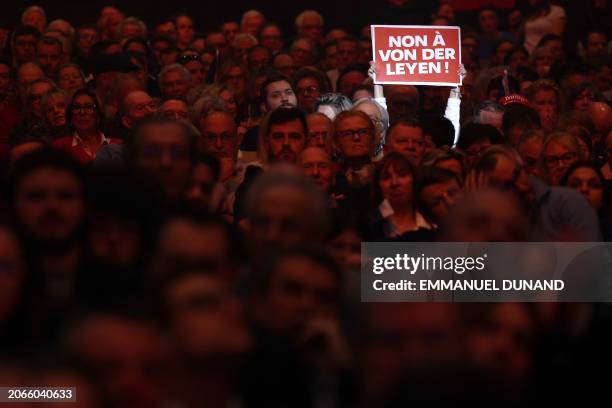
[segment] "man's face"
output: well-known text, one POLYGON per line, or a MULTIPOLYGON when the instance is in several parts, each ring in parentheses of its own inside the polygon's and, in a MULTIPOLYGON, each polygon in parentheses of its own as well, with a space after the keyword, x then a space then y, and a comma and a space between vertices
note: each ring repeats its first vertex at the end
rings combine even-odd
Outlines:
POLYGON ((41 101, 44 94, 51 89, 51 85, 47 83, 43 82, 38 82, 40 83, 33 84, 28 94, 29 105, 29 109, 32 114, 39 118, 44 118, 44 112, 42 112, 41 101))
POLYGON ((225 37, 227 43, 232 43, 237 34, 239 30, 239 25, 235 22, 225 22, 221 27, 221 31, 225 37))
POLYGON ((23 20, 23 24, 34 27, 40 31, 38 32, 44 33, 46 26, 46 17, 40 12, 36 10, 32 10, 25 15, 23 20))
POLYGON ((417 89, 412 86, 401 86, 393 85, 391 86, 386 86, 384 91, 387 98, 387 105, 391 123, 395 122, 404 117, 410 117, 415 115, 417 111, 419 94, 417 89))
POLYGON ((159 107, 158 112, 161 116, 167 117, 174 118, 178 120, 188 120, 188 109, 187 105, 184 101, 180 100, 171 100, 166 101, 159 107))
POLYGON ((185 95, 190 85, 187 79, 181 72, 177 71, 172 71, 166 74, 163 82, 162 93, 167 97, 181 97, 185 95))
POLYGON ((264 257, 270 251, 302 244, 315 238, 314 233, 311 206, 311 199, 305 192, 292 187, 281 186, 269 188, 261 195, 255 213, 248 218, 248 237, 253 255, 264 257))
POLYGON ((172 21, 167 21, 158 25, 156 28, 157 33, 163 35, 167 36, 176 40, 177 36, 177 32, 175 23, 172 21))
POLYGON ((216 183, 215 176, 210 166, 204 163, 196 163, 193 168, 191 181, 185 195, 186 200, 195 208, 207 211, 211 210, 211 199, 215 189, 216 183))
POLYGON ((314 104, 317 99, 321 94, 318 82, 314 77, 304 77, 296 83, 296 88, 297 98, 300 107, 308 111, 312 111, 314 104))
POLYGON ((81 325, 74 336, 75 350, 81 363, 94 373, 101 387, 113 406, 121 407, 140 406, 155 406, 167 397, 164 393, 168 379, 164 375, 167 371, 167 353, 161 334, 153 327, 141 322, 134 322, 118 316, 93 316, 81 325))
POLYGON ((43 67, 49 77, 54 77, 60 64, 62 60, 62 52, 61 45, 48 44, 42 43, 37 44, 37 60, 39 64, 43 67))
POLYGON ((14 51, 16 59, 20 63, 30 62, 36 60, 36 44, 37 40, 33 35, 28 34, 22 35, 15 38, 14 47, 14 51))
POLYGON ((337 56, 338 54, 337 63, 337 68, 340 70, 344 69, 348 65, 356 63, 358 54, 358 43, 351 41, 340 41, 337 46, 337 56))
POLYGON ((293 107, 297 107, 297 99, 292 87, 287 81, 281 80, 282 81, 273 82, 267 85, 266 90, 266 107, 269 112, 281 106, 293 107))
POLYGON ((235 161, 237 157, 239 145, 235 124, 231 116, 222 112, 213 112, 201 120, 201 131, 206 151, 211 153, 221 160, 231 160, 235 161))
POLYGON ((334 319, 337 313, 336 306, 338 295, 338 284, 333 272, 305 257, 296 256, 287 258, 280 262, 272 272, 269 284, 266 290, 262 295, 261 304, 260 318, 267 327, 276 332, 294 334, 300 334, 312 319, 334 319))
POLYGON ((420 195, 420 199, 425 205, 432 218, 432 221, 439 225, 443 223, 447 216, 449 211, 461 197, 462 195, 461 189, 456 180, 452 179, 448 181, 432 184, 421 190, 420 195))
POLYGON ((291 56, 286 54, 282 54, 274 59, 273 63, 273 67, 283 75, 288 78, 292 78, 296 71, 297 67, 294 60, 291 56))
POLYGON ((58 73, 58 86, 67 92, 71 95, 72 94, 84 86, 84 81, 83 77, 81 73, 76 67, 72 66, 68 66, 61 69, 58 73))
POLYGON ((418 165, 420 162, 424 153, 425 147, 425 139, 422 129, 418 127, 407 126, 402 124, 395 127, 387 137, 386 149, 390 152, 396 152, 401 154, 411 161, 414 165, 418 165))
POLYGON ((364 82, 366 78, 364 74, 358 71, 354 71, 348 73, 343 76, 339 84, 338 92, 349 98, 350 98, 352 92, 354 88, 360 85, 364 82))
POLYGON ((186 69, 190 72, 191 76, 192 84, 195 86, 200 85, 204 80, 207 71, 204 66, 204 64, 200 61, 190 61, 183 64, 186 69))
POLYGON ((333 128, 331 121, 325 116, 317 114, 312 114, 307 117, 308 133, 306 144, 307 147, 319 147, 331 153, 332 149, 332 145, 330 139, 333 128))
POLYGON ((281 51, 283 47, 283 41, 282 34, 278 27, 274 26, 268 26, 262 30, 260 37, 260 43, 270 49, 273 53, 277 53, 281 51))
POLYGON ((257 37, 259 31, 265 22, 262 16, 257 14, 253 14, 246 17, 242 23, 241 30, 243 33, 247 33, 257 37))
POLYGON ((518 197, 522 202, 526 209, 533 203, 534 197, 532 187, 525 169, 504 155, 500 154, 496 156, 497 160, 495 168, 491 172, 485 173, 489 184, 506 188, 511 187, 518 195, 518 197))
POLYGON ((335 141, 342 157, 346 159, 360 159, 370 156, 373 147, 374 135, 365 119, 357 116, 349 116, 342 120, 336 126, 336 130, 335 141))
POLYGON ((191 175, 190 148, 187 138, 182 127, 177 124, 165 124, 163 125, 152 125, 142 129, 136 161, 139 166, 157 178, 169 196, 178 197, 188 185, 191 175))
POLYGON ((316 147, 311 147, 303 150, 299 157, 299 165, 307 176, 313 179, 316 184, 325 192, 329 192, 333 182, 333 173, 331 157, 328 152, 323 149, 316 147))
POLYGON ((498 19, 497 15, 494 11, 490 10, 483 10, 479 15, 479 21, 481 29, 485 33, 495 33, 498 29, 498 19))
POLYGON ((543 153, 543 156, 549 181, 552 185, 558 185, 561 179, 566 172, 573 164, 579 160, 579 155, 574 149, 570 149, 566 144, 558 143, 555 141, 551 141, 546 147, 543 153))
POLYGON ((181 16, 176 19, 176 23, 178 35, 178 39, 179 43, 188 45, 193 39, 195 33, 194 29, 193 22, 189 17, 185 16, 181 16))
POLYGON ((607 38, 603 34, 597 33, 591 33, 588 37, 587 43, 585 51, 586 55, 591 58, 604 57, 607 53, 607 38))
POLYGON ((290 50, 290 54, 293 59, 298 67, 301 67, 312 64, 313 54, 313 48, 309 41, 304 39, 300 39, 295 41, 292 45, 290 50))
POLYGON ((189 357, 197 360, 224 357, 234 357, 242 354, 250 348, 252 341, 246 322, 243 305, 227 284, 216 276, 205 273, 193 273, 174 280, 165 290, 165 297, 170 319, 170 333, 181 351, 189 357))
POLYGON ((304 149, 306 141, 306 136, 304 127, 299 119, 295 119, 284 123, 274 124, 270 128, 268 136, 270 162, 279 161, 283 162, 296 163, 299 153, 304 149))
POLYGON ((316 43, 320 41, 323 34, 323 26, 321 22, 317 16, 313 15, 306 15, 302 22, 302 25, 299 29, 299 35, 307 38, 316 43))
POLYGON ((593 80, 600 89, 605 91, 609 90, 612 86, 612 70, 608 65, 604 66, 595 73, 593 77, 593 80))
POLYGON ((251 72, 261 68, 262 68, 268 65, 270 61, 271 55, 267 50, 260 48, 251 51, 248 55, 248 61, 251 72))
POLYGON ((145 92, 141 91, 135 91, 128 94, 125 98, 124 105, 126 110, 126 114, 122 119, 122 123, 127 129, 132 129, 136 123, 145 117, 152 114, 156 111, 157 105, 155 101, 145 92))
POLYGON ((543 146, 542 142, 535 139, 530 139, 519 145, 518 151, 524 163, 525 170, 528 174, 537 176, 539 171, 538 166, 543 146))
POLYGON ((334 69, 337 68, 338 50, 337 45, 333 44, 325 47, 325 49, 326 61, 330 69, 334 69))
POLYGON ((221 52, 224 52, 227 47, 228 42, 227 41, 225 36, 221 33, 217 32, 218 33, 213 33, 209 34, 206 38, 206 42, 208 47, 213 49, 217 49, 221 52))
POLYGON ((83 219, 84 209, 81 184, 75 176, 63 170, 51 168, 39 168, 28 173, 19 183, 16 190, 15 207, 19 221, 25 227, 26 231, 36 239, 51 244, 59 244, 70 240, 75 234, 83 219))
POLYGON ((89 54, 91 48, 98 40, 98 33, 96 30, 89 28, 80 29, 77 36, 77 41, 76 43, 77 47, 81 52, 85 54, 89 54))

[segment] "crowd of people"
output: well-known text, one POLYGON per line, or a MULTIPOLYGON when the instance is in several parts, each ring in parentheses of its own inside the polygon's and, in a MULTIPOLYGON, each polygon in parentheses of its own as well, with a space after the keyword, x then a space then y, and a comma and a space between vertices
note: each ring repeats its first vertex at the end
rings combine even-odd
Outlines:
MULTIPOLYGON (((566 35, 567 11, 547 0, 529 0, 525 7, 504 10, 488 4, 473 13, 475 26, 462 26, 462 86, 374 85, 370 26, 351 34, 311 9, 299 13, 290 32, 254 10, 201 32, 188 13, 146 22, 111 5, 103 8, 96 23, 76 26, 63 19, 49 21, 42 6, 25 8, 19 24, 0 30, 0 149, 2 182, 0 240, 0 386, 75 386, 78 407, 401 407, 437 402, 479 407, 568 403, 583 394, 606 396, 605 376, 591 377, 611 364, 612 310, 607 304, 561 303, 520 304, 360 303, 361 242, 595 242, 612 240, 610 189, 612 181, 612 76, 610 26, 592 26, 573 44, 566 35)), ((453 2, 442 0, 425 17, 430 25, 457 25, 453 2)), ((411 19, 408 0, 388 0, 385 6, 405 24, 423 23, 423 13, 411 19)), ((604 16, 609 2, 597 1, 604 16)))

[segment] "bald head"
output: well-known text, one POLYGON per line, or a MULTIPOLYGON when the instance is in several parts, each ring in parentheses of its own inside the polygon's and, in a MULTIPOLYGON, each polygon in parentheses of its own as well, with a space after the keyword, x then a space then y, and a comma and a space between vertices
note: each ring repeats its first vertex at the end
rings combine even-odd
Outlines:
POLYGON ((612 109, 607 103, 603 102, 595 102, 590 105, 589 111, 589 115, 597 132, 605 137, 608 132, 612 129, 612 109))
POLYGON ((123 99, 122 110, 123 111, 122 124, 128 129, 133 129, 138 121, 142 120, 146 116, 155 112, 156 105, 155 103, 148 93, 141 90, 137 90, 128 93, 123 99))

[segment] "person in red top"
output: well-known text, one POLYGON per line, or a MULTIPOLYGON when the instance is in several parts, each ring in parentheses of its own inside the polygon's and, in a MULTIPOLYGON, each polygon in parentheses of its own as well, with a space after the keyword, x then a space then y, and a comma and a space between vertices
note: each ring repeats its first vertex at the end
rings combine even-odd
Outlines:
POLYGON ((72 102, 67 113, 67 118, 74 132, 71 136, 66 136, 58 139, 51 145, 56 149, 64 151, 71 155, 82 164, 85 165, 89 163, 94 159, 99 148, 107 144, 121 144, 122 140, 111 138, 107 138, 101 130, 103 118, 102 112, 97 97, 93 91, 84 88, 75 92, 72 102))

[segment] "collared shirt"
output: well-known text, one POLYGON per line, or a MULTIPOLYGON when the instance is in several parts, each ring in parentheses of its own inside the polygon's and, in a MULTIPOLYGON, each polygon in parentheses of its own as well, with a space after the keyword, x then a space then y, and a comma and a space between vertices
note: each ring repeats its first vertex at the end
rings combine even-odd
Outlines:
POLYGON ((530 222, 549 238, 554 239, 563 238, 568 235, 584 242, 596 242, 601 240, 601 234, 597 214, 581 193, 573 189, 566 187, 549 186, 538 178, 531 176, 530 180, 535 194, 535 202, 530 213, 530 222))
POLYGON ((415 226, 411 230, 405 231, 398 231, 391 218, 394 214, 394 211, 388 200, 384 199, 381 203, 378 208, 380 215, 382 219, 385 223, 385 233, 388 234, 388 237, 393 237, 401 235, 407 232, 418 231, 419 229, 432 230, 433 226, 427 222, 421 213, 417 211, 415 214, 415 226))
MULTIPOLYGON (((72 156, 83 165, 87 165, 95 159, 96 153, 87 148, 83 142, 82 138, 75 132, 72 136, 61 137, 52 143, 53 148, 66 152, 72 156)), ((123 142, 118 139, 108 138, 101 132, 99 132, 101 139, 101 143, 100 147, 110 144, 120 144, 123 142)))

